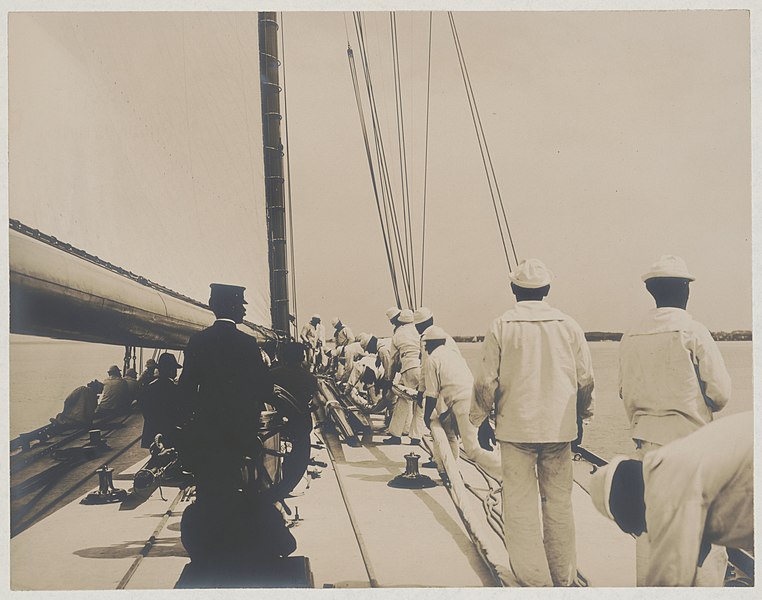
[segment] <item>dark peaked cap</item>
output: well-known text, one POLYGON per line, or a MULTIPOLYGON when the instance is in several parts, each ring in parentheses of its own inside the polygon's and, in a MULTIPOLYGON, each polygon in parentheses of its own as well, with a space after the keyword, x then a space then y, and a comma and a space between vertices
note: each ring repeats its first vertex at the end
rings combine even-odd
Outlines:
POLYGON ((211 283, 210 286, 211 290, 210 299, 210 303, 214 301, 221 301, 225 302, 247 304, 246 300, 244 298, 245 287, 227 284, 211 283))

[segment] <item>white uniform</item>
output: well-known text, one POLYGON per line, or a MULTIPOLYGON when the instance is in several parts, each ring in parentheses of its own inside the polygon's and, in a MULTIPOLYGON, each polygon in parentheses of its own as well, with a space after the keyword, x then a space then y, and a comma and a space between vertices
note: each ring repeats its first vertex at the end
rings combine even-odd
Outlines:
POLYGON ((645 489, 646 521, 652 555, 644 582, 649 586, 691 586, 697 583, 697 563, 702 542, 753 551, 754 520, 753 503, 753 413, 745 412, 719 419, 690 435, 649 453, 643 458, 643 473, 645 489))
MULTIPOLYGON (((421 374, 420 367, 420 336, 412 323, 400 325, 396 330, 392 337, 390 350, 394 364, 393 371, 398 371, 401 375, 400 384, 413 389, 418 389, 421 374)), ((425 426, 423 419, 423 409, 415 402, 398 396, 388 431, 391 436, 401 437, 407 428, 410 439, 421 439, 425 426)))
MULTIPOLYGON (((383 377, 384 369, 382 365, 375 355, 366 355, 353 363, 347 383, 351 389, 351 395, 361 401, 365 401, 358 395, 357 387, 361 385, 361 378, 366 369, 370 369, 375 375, 377 381, 383 377)), ((379 399, 375 391, 375 387, 371 386, 369 390, 370 397, 369 400, 371 404, 375 404, 379 399)))
POLYGON ((503 479, 503 509, 506 545, 514 572, 520 583, 527 586, 569 586, 576 576, 575 532, 571 501, 572 471, 570 442, 577 437, 577 414, 585 418, 592 415, 593 389, 593 372, 589 349, 582 330, 574 320, 542 301, 523 301, 494 321, 484 339, 481 370, 475 381, 471 420, 476 427, 487 417, 492 406, 496 405, 496 437, 500 442, 503 479), (543 499, 544 542, 541 533, 538 506, 538 483, 543 499))
POLYGON ((356 360, 365 355, 365 353, 360 342, 351 342, 344 347, 343 358, 344 363, 340 378, 344 382, 348 381, 353 369, 354 364, 356 360))
MULTIPOLYGON (((636 457, 642 459, 645 453, 689 434, 713 420, 713 413, 722 409, 730 399, 731 381, 718 347, 705 327, 696 321, 683 309, 671 307, 651 309, 643 320, 624 335, 620 344, 619 371, 620 391, 631 426, 631 435, 636 444, 636 457)), ((728 554, 722 547, 714 547, 699 572, 696 585, 711 587, 723 584, 728 554)), ((637 537, 637 584, 644 587, 649 569, 649 534, 637 537)))
POLYGON ((311 322, 309 322, 303 326, 300 332, 300 340, 312 349, 314 349, 325 343, 325 331, 321 322, 314 326, 311 322))
MULTIPOLYGON (((489 474, 498 480, 502 478, 499 453, 486 451, 479 446, 476 428, 469 421, 469 416, 473 387, 473 377, 465 361, 459 352, 445 345, 436 348, 428 357, 423 370, 423 378, 425 382, 426 396, 437 399, 436 409, 432 416, 431 425, 432 430, 439 427, 443 428, 449 442, 453 457, 457 460, 459 456, 458 435, 462 442, 467 456, 476 462, 489 474)), ((438 464, 444 464, 442 460, 435 456, 438 464)))
POLYGON ((350 327, 344 325, 342 328, 335 332, 334 337, 337 348, 348 344, 355 341, 355 337, 350 327))
MULTIPOLYGON (((426 364, 428 360, 428 355, 425 350, 425 345, 423 339, 423 334, 425 334, 428 328, 420 335, 420 348, 419 350, 421 358, 421 370, 422 376, 418 387, 418 391, 425 392, 425 378, 426 364)), ((457 344, 451 336, 448 333, 445 342, 445 347, 454 351, 460 354, 460 349, 457 344)), ((434 396, 431 394, 424 394, 432 397, 434 396)))

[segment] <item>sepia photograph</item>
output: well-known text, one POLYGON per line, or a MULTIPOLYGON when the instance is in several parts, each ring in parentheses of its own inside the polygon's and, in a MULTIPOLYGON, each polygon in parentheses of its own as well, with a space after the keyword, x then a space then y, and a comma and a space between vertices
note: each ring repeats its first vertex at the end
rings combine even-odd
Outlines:
POLYGON ((565 7, 553 2, 532 5, 250 4, 239 2, 80 3, 68 0, 55 5, 16 2, 6 9, 8 326, 3 329, 8 442, 6 592, 181 591, 196 597, 224 590, 393 589, 402 597, 514 587, 583 587, 640 597, 653 587, 755 587, 754 535, 753 176, 753 79, 759 78, 752 51, 759 14, 747 6, 565 7))

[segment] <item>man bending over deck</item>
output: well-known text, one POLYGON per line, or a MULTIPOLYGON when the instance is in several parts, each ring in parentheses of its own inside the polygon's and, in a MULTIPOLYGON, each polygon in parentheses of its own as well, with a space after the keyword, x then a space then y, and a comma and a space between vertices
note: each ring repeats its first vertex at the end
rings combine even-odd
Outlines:
POLYGON ((509 277, 518 304, 494 321, 484 340, 481 371, 475 382, 471 421, 491 434, 488 415, 494 405, 496 409, 496 428, 492 437, 500 442, 503 481, 503 510, 505 539, 511 566, 520 584, 527 586, 571 586, 576 580, 575 532, 571 501, 572 471, 571 441, 577 439, 577 415, 586 418, 592 416, 593 374, 590 352, 582 330, 575 321, 543 300, 549 291, 552 274, 538 259, 529 259, 521 262, 509 277), (541 534, 538 505, 538 482, 542 508, 543 530, 541 534))
MULTIPOLYGON (((641 279, 657 305, 640 322, 623 336, 619 351, 620 394, 631 425, 631 435, 635 444, 636 458, 642 459, 645 453, 691 433, 713 420, 713 414, 725 406, 730 398, 731 382, 718 347, 706 327, 695 321, 686 311, 690 282, 694 280, 682 258, 674 256, 662 256, 641 279)), ((717 547, 712 550, 698 573, 697 585, 713 587, 723 585, 727 562, 725 548, 717 547)), ((649 559, 648 534, 638 537, 637 548, 637 585, 644 586, 649 559)))
POLYGON ((698 586, 700 566, 708 559, 710 548, 731 547, 753 552, 754 547, 753 472, 753 412, 744 412, 717 420, 684 437, 644 454, 642 460, 633 460, 617 456, 606 466, 597 470, 590 482, 590 497, 597 509, 605 516, 614 520, 624 532, 639 536, 648 533, 651 555, 643 580, 645 586, 698 586))
POLYGON ((104 386, 99 380, 94 380, 89 382, 86 386, 80 386, 71 392, 64 401, 63 411, 49 421, 58 429, 65 429, 82 427, 83 428, 91 426, 97 405, 97 397, 102 391, 104 386))

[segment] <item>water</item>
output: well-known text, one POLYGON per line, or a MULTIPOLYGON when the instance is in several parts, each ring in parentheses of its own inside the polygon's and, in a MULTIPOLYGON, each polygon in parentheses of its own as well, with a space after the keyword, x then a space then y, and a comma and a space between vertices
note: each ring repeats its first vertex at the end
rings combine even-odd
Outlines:
MULTIPOLYGON (((12 335, 10 347, 10 437, 39 427, 60 411, 65 398, 71 390, 96 378, 103 380, 110 364, 122 365, 124 351, 122 347, 54 340, 24 336, 12 335)), ((605 458, 622 453, 629 453, 632 446, 622 403, 618 396, 617 381, 618 342, 596 342, 590 344, 596 378, 596 415, 590 426, 585 429, 584 445, 605 458)), ((733 394, 730 403, 719 415, 726 415, 753 409, 753 386, 752 342, 720 342, 719 345, 733 382, 733 394)), ((480 344, 476 343, 459 344, 472 372, 480 359, 480 344)), ((153 354, 149 349, 142 358, 138 355, 141 363, 153 354)))
MULTIPOLYGON (((592 342, 590 346, 595 376, 596 398, 595 415, 590 425, 585 427, 583 445, 603 458, 609 459, 617 454, 631 454, 633 445, 629 432, 629 425, 622 402, 618 395, 618 342, 592 342)), ((752 342, 719 342, 719 346, 732 380, 732 395, 729 403, 717 416, 724 416, 753 409, 753 375, 752 342)), ((466 343, 459 346, 473 373, 481 357, 480 344, 466 343)))

